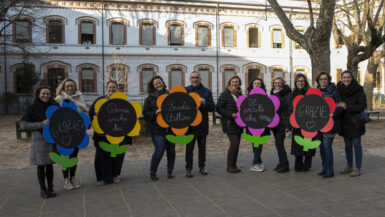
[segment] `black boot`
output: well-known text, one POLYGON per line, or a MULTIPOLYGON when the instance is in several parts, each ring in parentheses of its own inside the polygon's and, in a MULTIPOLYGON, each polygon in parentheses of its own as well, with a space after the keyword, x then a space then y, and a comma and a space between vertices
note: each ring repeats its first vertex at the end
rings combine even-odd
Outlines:
POLYGON ((150 172, 150 178, 155 181, 158 180, 159 180, 159 179, 156 174, 156 172, 150 172))
POLYGON ((48 192, 46 188, 47 187, 43 187, 42 189, 41 187, 41 197, 47 199, 45 198, 49 198, 50 197, 48 192))
POLYGON ((167 173, 167 178, 172 179, 170 178, 174 178, 173 170, 168 170, 167 173))

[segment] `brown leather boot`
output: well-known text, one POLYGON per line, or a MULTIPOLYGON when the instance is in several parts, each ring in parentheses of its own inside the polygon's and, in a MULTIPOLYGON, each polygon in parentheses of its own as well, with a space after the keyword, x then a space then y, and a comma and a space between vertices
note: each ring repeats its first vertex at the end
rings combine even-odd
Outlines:
POLYGON ((353 171, 352 167, 347 165, 341 172, 340 170, 340 174, 348 174, 352 172, 353 172, 353 171))
POLYGON ((350 173, 349 176, 352 177, 360 176, 360 169, 358 168, 354 168, 353 172, 350 173))
POLYGON ((186 169, 186 177, 188 178, 192 178, 193 177, 192 170, 193 169, 186 169))
POLYGON ((208 175, 208 171, 203 168, 200 168, 199 174, 200 173, 202 175, 208 175))

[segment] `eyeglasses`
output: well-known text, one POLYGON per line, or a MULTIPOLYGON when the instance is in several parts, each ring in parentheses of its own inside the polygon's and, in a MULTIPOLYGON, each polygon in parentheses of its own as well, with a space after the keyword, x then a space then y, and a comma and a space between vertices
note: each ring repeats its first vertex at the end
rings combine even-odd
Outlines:
POLYGON ((319 81, 328 81, 328 79, 326 78, 322 79, 319 79, 319 81))
POLYGON ((297 80, 296 82, 300 83, 304 83, 306 81, 302 80, 297 80))
POLYGON ((190 79, 199 79, 201 77, 190 77, 190 79))

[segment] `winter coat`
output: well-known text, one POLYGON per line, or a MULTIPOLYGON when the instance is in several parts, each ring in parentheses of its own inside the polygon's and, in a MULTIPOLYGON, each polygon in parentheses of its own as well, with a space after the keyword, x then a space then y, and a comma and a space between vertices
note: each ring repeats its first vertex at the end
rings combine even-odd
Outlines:
POLYGON ((168 93, 168 91, 162 92, 155 91, 151 93, 150 93, 146 99, 145 100, 143 107, 143 115, 146 120, 148 125, 149 125, 150 133, 152 135, 166 135, 168 129, 160 127, 156 121, 157 115, 156 116, 156 111, 158 108, 156 103, 159 96, 164 93, 168 93))
MULTIPOLYGON (((108 144, 108 141, 106 137, 106 134, 99 134, 95 132, 94 133, 93 138, 95 146, 98 146, 99 142, 107 142, 108 144)), ((107 96, 101 96, 94 101, 89 110, 89 115, 91 122, 97 114, 96 115, 95 109, 95 105, 98 100, 104 98, 109 99, 109 97, 107 96)), ((120 144, 128 145, 127 144, 131 145, 132 143, 132 138, 126 135, 124 139, 120 144)))
POLYGON ((199 108, 200 111, 202 115, 202 121, 198 126, 189 128, 189 133, 187 134, 191 133, 197 136, 204 136, 208 135, 209 131, 209 122, 208 113, 213 111, 215 110, 215 106, 212 94, 210 90, 201 84, 200 86, 195 88, 191 85, 186 87, 187 93, 194 92, 198 94, 199 94, 201 98, 205 99, 205 104, 201 104, 199 108))
MULTIPOLYGON (((227 87, 221 94, 218 100, 216 108, 218 113, 222 116, 222 129, 224 133, 231 134, 240 134, 243 132, 243 128, 238 126, 235 121, 235 120, 232 116, 233 113, 237 113, 238 109, 236 105, 236 101, 233 97, 229 89, 227 87)), ((236 96, 237 98, 240 96, 236 96)))
POLYGON ((275 95, 280 101, 280 105, 278 110, 277 113, 279 116, 280 120, 279 124, 272 130, 284 129, 286 129, 290 128, 290 121, 289 121, 291 109, 291 95, 292 91, 290 87, 288 85, 284 85, 282 89, 277 93, 274 93, 274 89, 271 90, 271 95, 275 95))
MULTIPOLYGON (((331 98, 337 103, 341 102, 342 100, 341 96, 335 84, 333 83, 334 82, 330 83, 328 87, 324 89, 321 88, 320 85, 317 85, 317 90, 318 88, 321 92, 323 97, 329 97, 331 98)), ((333 118, 334 124, 333 129, 328 133, 338 133, 340 134, 342 132, 341 119, 343 111, 344 110, 340 107, 336 108, 333 114, 333 118)))
MULTIPOLYGON (((302 133, 300 128, 294 128, 293 126, 292 131, 292 137, 291 150, 291 154, 297 156, 315 156, 316 150, 317 149, 309 149, 307 152, 303 151, 303 146, 300 145, 295 141, 294 136, 299 136, 303 137, 302 133)), ((293 101, 295 97, 299 95, 305 95, 307 90, 303 89, 298 89, 300 90, 294 90, 292 93, 291 98, 293 101)))
POLYGON ((358 84, 357 80, 353 80, 351 84, 347 87, 340 81, 337 86, 337 88, 341 95, 342 99, 346 104, 346 109, 342 115, 342 135, 349 138, 358 137, 365 134, 365 121, 361 118, 360 113, 364 111, 367 106, 366 95, 362 86, 358 84))
POLYGON ((88 109, 85 101, 83 97, 81 92, 77 91, 72 96, 68 94, 64 91, 62 91, 60 95, 57 95, 55 99, 61 106, 64 101, 65 100, 69 100, 73 102, 77 106, 78 112, 88 112, 88 109))

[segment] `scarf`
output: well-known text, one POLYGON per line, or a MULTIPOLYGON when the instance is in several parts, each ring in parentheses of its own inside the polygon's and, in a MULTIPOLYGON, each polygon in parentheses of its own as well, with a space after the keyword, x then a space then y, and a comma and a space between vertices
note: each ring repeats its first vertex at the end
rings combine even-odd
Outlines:
POLYGON ((231 86, 229 86, 228 89, 230 92, 238 97, 238 96, 242 95, 242 89, 240 87, 235 89, 231 88, 231 86))
POLYGON ((31 122, 41 122, 45 120, 46 118, 46 112, 47 108, 52 104, 50 102, 46 103, 41 100, 38 98, 37 98, 32 105, 29 106, 24 114, 22 118, 22 121, 31 122))
POLYGON ((87 106, 82 96, 81 92, 77 91, 72 95, 72 96, 68 94, 64 91, 62 91, 60 95, 58 95, 55 99, 61 106, 64 101, 65 100, 69 100, 73 102, 74 102, 78 109, 78 112, 86 112, 88 111, 87 106))

